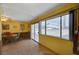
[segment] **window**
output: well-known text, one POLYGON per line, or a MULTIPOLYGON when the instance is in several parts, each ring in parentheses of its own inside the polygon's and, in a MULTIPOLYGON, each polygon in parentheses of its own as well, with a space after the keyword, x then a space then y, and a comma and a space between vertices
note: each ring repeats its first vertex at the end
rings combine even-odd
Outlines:
POLYGON ((62 16, 62 38, 69 39, 69 14, 62 16))
POLYGON ((45 34, 45 21, 42 21, 40 24, 40 30, 41 34, 45 34))
POLYGON ((55 37, 60 37, 60 17, 56 17, 58 18, 51 19, 46 21, 46 35, 57 36, 55 37))
POLYGON ((58 37, 69 40, 70 38, 70 28, 68 28, 72 25, 69 25, 70 14, 67 14, 65 15, 51 19, 43 21, 41 21, 40 26, 40 30, 41 34, 46 34, 46 35, 58 37))

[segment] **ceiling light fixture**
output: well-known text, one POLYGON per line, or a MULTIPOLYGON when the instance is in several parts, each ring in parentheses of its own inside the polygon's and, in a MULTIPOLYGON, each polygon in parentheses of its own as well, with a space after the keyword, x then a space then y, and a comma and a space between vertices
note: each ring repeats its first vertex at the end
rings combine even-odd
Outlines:
POLYGON ((7 17, 3 16, 1 16, 1 21, 7 21, 9 19, 7 17))

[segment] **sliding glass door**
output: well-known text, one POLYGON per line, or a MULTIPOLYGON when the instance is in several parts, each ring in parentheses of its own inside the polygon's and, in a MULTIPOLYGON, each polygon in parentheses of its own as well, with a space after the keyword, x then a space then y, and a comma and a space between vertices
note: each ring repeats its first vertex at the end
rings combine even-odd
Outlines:
POLYGON ((37 22, 35 25, 35 41, 39 42, 39 24, 37 22))
POLYGON ((35 33, 34 29, 34 25, 31 25, 31 39, 34 39, 34 31, 35 33))
POLYGON ((35 41, 39 42, 39 32, 38 34, 39 30, 39 24, 37 23, 32 25, 31 26, 31 39, 35 40, 35 41))

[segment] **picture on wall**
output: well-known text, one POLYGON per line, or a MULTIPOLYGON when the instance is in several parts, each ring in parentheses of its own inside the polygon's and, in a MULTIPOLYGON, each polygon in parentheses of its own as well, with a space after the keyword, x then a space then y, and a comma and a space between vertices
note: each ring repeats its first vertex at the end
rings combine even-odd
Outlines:
POLYGON ((20 24, 20 30, 23 30, 25 28, 24 24, 20 24))
POLYGON ((2 29, 5 30, 9 30, 9 24, 2 24, 2 29))

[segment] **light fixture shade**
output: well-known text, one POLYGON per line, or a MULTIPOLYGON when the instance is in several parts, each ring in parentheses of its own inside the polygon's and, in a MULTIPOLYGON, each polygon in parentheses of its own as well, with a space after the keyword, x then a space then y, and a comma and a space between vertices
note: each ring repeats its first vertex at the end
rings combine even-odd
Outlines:
POLYGON ((7 21, 9 19, 7 17, 3 16, 1 16, 1 21, 7 21))

